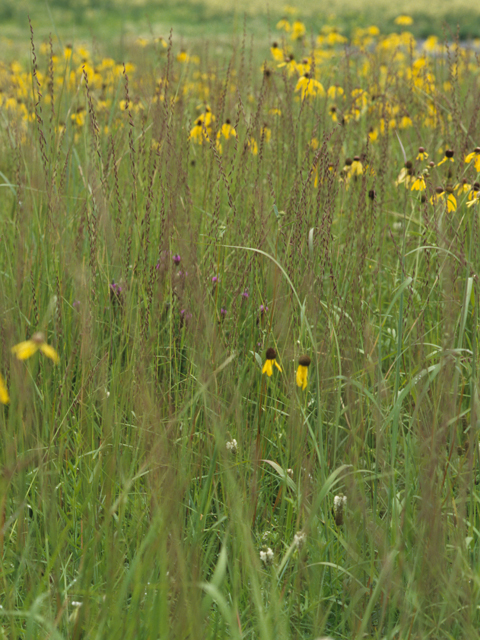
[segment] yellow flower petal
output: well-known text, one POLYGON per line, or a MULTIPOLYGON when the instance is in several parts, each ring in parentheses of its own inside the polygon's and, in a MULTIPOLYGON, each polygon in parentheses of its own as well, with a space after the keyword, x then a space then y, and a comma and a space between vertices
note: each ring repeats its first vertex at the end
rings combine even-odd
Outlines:
POLYGON ((60 359, 57 353, 54 348, 49 345, 45 344, 47 343, 42 343, 39 347, 42 352, 49 358, 53 360, 57 365, 60 359))
POLYGON ((16 345, 12 347, 11 352, 16 355, 17 359, 21 360, 25 360, 35 354, 39 347, 38 344, 31 340, 27 340, 16 345))
POLYGON ((302 388, 303 391, 306 388, 307 384, 308 369, 306 366, 300 365, 299 365, 297 369, 296 376, 296 380, 297 386, 302 388))
POLYGON ((269 359, 267 359, 264 364, 262 370, 262 374, 266 373, 270 378, 273 374, 273 361, 269 359))
POLYGON ((280 372, 282 372, 282 368, 280 366, 276 361, 275 359, 274 361, 273 361, 275 365, 280 372))
POLYGON ((7 388, 3 377, 0 373, 0 402, 4 404, 9 404, 10 400, 7 388))

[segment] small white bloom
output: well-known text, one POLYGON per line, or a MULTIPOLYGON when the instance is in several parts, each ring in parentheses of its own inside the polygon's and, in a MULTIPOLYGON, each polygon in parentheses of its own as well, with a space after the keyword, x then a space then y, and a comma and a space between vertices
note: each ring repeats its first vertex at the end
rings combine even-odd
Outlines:
POLYGON ((347 497, 342 494, 340 494, 334 497, 334 516, 337 526, 343 525, 344 520, 343 515, 344 517, 344 511, 346 507, 347 503, 347 497))
POLYGON ((263 563, 267 565, 272 563, 273 562, 274 554, 271 548, 268 547, 265 551, 260 551, 260 559, 263 563))
POLYGON ((306 540, 306 535, 304 532, 300 531, 294 535, 294 539, 293 542, 295 546, 299 549, 303 546, 306 540))
POLYGON ((237 452, 237 443, 236 439, 232 439, 232 441, 226 443, 226 449, 230 451, 235 455, 237 452))
POLYGON ((71 601, 71 606, 76 607, 80 607, 82 606, 82 602, 76 601, 71 601))
POLYGON ((288 468, 287 470, 287 474, 292 478, 293 478, 293 470, 292 468, 288 468))

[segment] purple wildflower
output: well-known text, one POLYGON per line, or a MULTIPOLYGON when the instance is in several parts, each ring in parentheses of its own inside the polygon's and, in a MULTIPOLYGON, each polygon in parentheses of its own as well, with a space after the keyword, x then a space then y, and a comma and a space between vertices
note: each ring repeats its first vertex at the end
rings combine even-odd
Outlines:
POLYGON ((174 254, 176 255, 173 255, 172 259, 175 265, 178 266, 180 264, 181 260, 181 256, 178 254, 174 254))

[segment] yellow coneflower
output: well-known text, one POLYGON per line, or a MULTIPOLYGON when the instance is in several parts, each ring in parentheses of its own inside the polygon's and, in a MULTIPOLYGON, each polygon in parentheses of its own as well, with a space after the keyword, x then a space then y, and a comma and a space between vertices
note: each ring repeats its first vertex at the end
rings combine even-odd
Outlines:
POLYGON ((430 204, 436 204, 445 201, 445 197, 448 192, 446 199, 447 210, 450 214, 450 212, 456 211, 457 207, 457 202, 455 197, 453 194, 453 188, 449 187, 448 186, 446 190, 442 187, 437 187, 434 194, 430 199, 430 204))
POLYGON ((281 30, 283 30, 287 32, 291 31, 291 26, 287 18, 283 17, 276 25, 276 29, 281 30))
POLYGON ((418 152, 418 154, 416 158, 417 160, 422 161, 426 160, 429 156, 427 152, 425 151, 424 147, 419 147, 418 152))
POLYGON ((350 168, 351 175, 356 176, 361 176, 363 172, 363 166, 361 162, 360 156, 354 156, 354 158, 350 168))
POLYGON ((297 386, 302 388, 303 391, 307 386, 308 368, 311 363, 311 358, 307 355, 302 355, 298 361, 299 363, 296 374, 296 380, 297 386))
POLYGON ((275 41, 271 46, 270 50, 274 59, 275 60, 279 62, 283 62, 284 55, 282 50, 275 41))
POLYGON ((407 15, 400 15, 395 19, 394 23, 400 26, 407 26, 411 25, 413 22, 413 18, 407 15))
POLYGON ((21 342, 11 348, 11 352, 16 355, 18 360, 25 360, 29 358, 39 350, 52 360, 57 364, 60 360, 58 355, 54 348, 45 343, 45 337, 42 332, 38 332, 33 335, 31 339, 26 341, 21 342))
POLYGON ((414 181, 412 185, 411 190, 424 191, 426 188, 426 184, 425 180, 423 176, 418 176, 414 181))
POLYGON ((470 208, 476 204, 480 201, 480 184, 476 182, 472 186, 472 188, 468 196, 466 206, 470 208))
POLYGON ((236 131, 232 125, 231 126, 231 121, 227 118, 225 122, 222 126, 220 130, 217 134, 217 138, 220 138, 222 134, 223 136, 226 140, 229 140, 231 136, 232 137, 236 137, 236 131))
POLYGON ((473 152, 472 152, 465 157, 465 163, 466 163, 470 164, 473 160, 474 162, 474 166, 477 173, 480 173, 480 147, 476 147, 473 152))
POLYGON ((325 91, 322 84, 318 81, 313 78, 311 78, 309 74, 305 73, 304 75, 300 77, 295 88, 295 92, 301 91, 301 95, 302 101, 306 96, 310 96, 314 97, 318 95, 323 96, 325 95, 325 91))
POLYGON ((462 181, 455 186, 455 190, 459 193, 468 193, 472 190, 472 185, 468 182, 466 178, 463 178, 462 181))
POLYGON ((403 183, 407 189, 414 180, 413 171, 413 166, 411 161, 407 161, 404 166, 401 170, 395 183, 396 186, 398 186, 403 183))
POLYGON ((0 373, 0 402, 3 404, 7 404, 11 401, 10 400, 8 392, 5 381, 2 375, 0 373))
POLYGON ((437 166, 439 166, 448 161, 453 163, 454 161, 454 152, 452 149, 448 149, 445 151, 445 155, 443 159, 439 162, 437 166))
POLYGON ((306 27, 301 21, 297 20, 293 23, 292 28, 291 39, 294 40, 298 40, 302 38, 305 34, 306 32, 306 27))
POLYGON ((267 373, 268 376, 271 377, 273 373, 273 366, 274 364, 281 373, 283 371, 276 361, 276 353, 275 349, 270 347, 266 351, 266 360, 263 366, 262 370, 262 374, 267 373))

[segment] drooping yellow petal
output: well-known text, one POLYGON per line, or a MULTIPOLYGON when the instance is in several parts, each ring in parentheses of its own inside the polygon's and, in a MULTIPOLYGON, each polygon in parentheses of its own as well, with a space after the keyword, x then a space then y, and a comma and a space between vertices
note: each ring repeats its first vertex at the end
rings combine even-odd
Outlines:
POLYGON ((39 347, 39 344, 31 340, 27 340, 16 345, 12 347, 11 352, 16 355, 17 359, 21 360, 25 360, 35 354, 39 347))
POLYGON ((4 404, 9 404, 10 400, 7 388, 3 377, 0 373, 0 402, 4 404))
POLYGON ((49 358, 53 360, 57 365, 60 359, 57 353, 54 348, 49 345, 45 344, 47 343, 42 343, 39 347, 42 352, 49 358))
POLYGON ((308 368, 305 366, 299 365, 297 369, 296 376, 296 380, 297 386, 302 388, 303 391, 306 388, 307 384, 308 368))
POLYGON ((271 377, 273 373, 273 361, 269 359, 267 359, 264 364, 262 370, 262 374, 267 373, 268 376, 271 377))
POLYGON ((282 372, 282 368, 280 366, 276 361, 275 359, 274 361, 273 361, 275 365, 280 372, 282 372))
POLYGON ((457 210, 457 203, 455 198, 453 194, 449 194, 447 198, 447 210, 449 213, 457 210))

